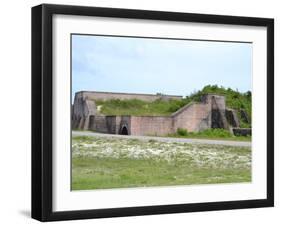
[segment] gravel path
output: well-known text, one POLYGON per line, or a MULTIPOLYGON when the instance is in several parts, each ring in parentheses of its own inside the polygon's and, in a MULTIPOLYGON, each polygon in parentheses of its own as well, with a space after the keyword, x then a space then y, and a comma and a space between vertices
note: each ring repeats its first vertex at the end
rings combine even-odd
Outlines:
POLYGON ((103 137, 107 137, 131 139, 151 140, 155 140, 165 142, 174 142, 191 143, 206 144, 221 145, 234 146, 249 147, 251 146, 251 142, 241 141, 219 140, 197 139, 183 138, 160 137, 148 136, 137 136, 129 135, 131 136, 126 135, 108 134, 98 133, 87 131, 72 131, 72 135, 75 136, 90 136, 103 137))

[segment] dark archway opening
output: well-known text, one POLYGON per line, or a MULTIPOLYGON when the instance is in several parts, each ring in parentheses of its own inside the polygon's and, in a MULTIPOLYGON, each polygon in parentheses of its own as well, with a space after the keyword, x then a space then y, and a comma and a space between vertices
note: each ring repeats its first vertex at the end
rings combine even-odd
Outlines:
POLYGON ((128 130, 126 126, 124 126, 121 131, 121 134, 124 135, 128 135, 128 130))

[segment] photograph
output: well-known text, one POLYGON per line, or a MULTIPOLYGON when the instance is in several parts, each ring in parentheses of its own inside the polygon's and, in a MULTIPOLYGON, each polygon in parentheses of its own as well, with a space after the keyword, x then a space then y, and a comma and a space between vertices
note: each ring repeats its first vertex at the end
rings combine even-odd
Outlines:
POLYGON ((72 33, 70 49, 71 97, 71 190, 116 189, 165 186, 202 186, 209 184, 251 183, 252 179, 252 85, 253 63, 253 42, 247 42, 186 39, 174 38, 126 36, 72 33))
POLYGON ((42 221, 51 221, 134 216, 269 207, 274 206, 274 18, 238 16, 227 14, 207 14, 143 9, 96 7, 76 5, 41 4, 32 8, 32 155, 31 212, 32 218, 42 221))

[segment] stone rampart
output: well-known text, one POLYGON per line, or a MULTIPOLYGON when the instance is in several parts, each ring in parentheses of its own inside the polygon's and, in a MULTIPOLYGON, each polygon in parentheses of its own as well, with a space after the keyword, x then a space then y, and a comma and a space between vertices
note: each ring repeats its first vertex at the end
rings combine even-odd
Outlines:
POLYGON ((154 101, 160 98, 161 99, 166 99, 164 100, 171 99, 182 99, 182 96, 173 95, 157 94, 156 95, 152 94, 148 94, 128 93, 122 93, 106 92, 83 91, 76 93, 77 96, 81 96, 83 99, 100 100, 121 99, 119 100, 137 99, 145 101, 154 101))

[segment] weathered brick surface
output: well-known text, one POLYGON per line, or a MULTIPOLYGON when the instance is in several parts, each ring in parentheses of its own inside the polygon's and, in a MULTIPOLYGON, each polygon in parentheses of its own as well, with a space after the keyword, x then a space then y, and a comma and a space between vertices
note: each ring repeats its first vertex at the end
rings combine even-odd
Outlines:
POLYGON ((131 119, 131 135, 163 135, 168 134, 173 132, 173 121, 172 117, 166 116, 137 116, 132 116, 131 119))
POLYGON ((131 122, 131 116, 121 116, 120 121, 118 133, 121 134, 121 132, 124 126, 128 131, 128 135, 132 134, 131 133, 131 127, 132 129, 131 122))
POLYGON ((240 125, 237 114, 236 110, 227 108, 226 111, 226 116, 227 120, 232 127, 240 127, 240 125))
POLYGON ((210 119, 211 105, 207 103, 191 103, 173 114, 173 130, 175 133, 178 128, 183 128, 190 132, 194 132, 208 128, 210 128, 211 124, 210 123, 210 119))
POLYGON ((120 121, 121 117, 119 116, 106 116, 106 122, 107 126, 106 124, 108 131, 108 133, 115 134, 119 134, 120 126, 120 121))
POLYGON ((108 132, 107 121, 106 116, 101 116, 95 115, 97 116, 90 116, 91 120, 90 118, 91 124, 89 125, 89 129, 95 131, 101 132, 104 133, 108 133, 109 131, 108 132))
POLYGON ((76 94, 82 97, 83 99, 102 100, 118 99, 123 100, 134 99, 138 99, 146 101, 152 101, 156 100, 160 98, 165 99, 182 99, 182 96, 172 95, 161 95, 147 94, 127 93, 123 93, 103 92, 96 92, 86 91, 82 91, 76 94))
MULTIPOLYGON (((225 105, 225 97, 218 95, 210 94, 202 96, 201 103, 191 103, 181 108, 170 116, 109 116, 99 115, 96 106, 94 99, 112 99, 116 98, 121 99, 129 99, 136 98, 148 101, 152 101, 160 97, 156 95, 144 94, 106 93, 102 92, 80 92, 75 95, 75 100, 72 109, 72 127, 86 130, 89 129, 99 132, 115 134, 127 133, 130 135, 164 135, 172 133, 176 133, 178 128, 183 128, 190 132, 195 132, 211 128, 228 128, 230 123, 234 128, 239 123, 234 111, 226 110, 225 105)), ((165 98, 179 98, 179 96, 165 96, 165 98)), ((237 130, 237 133, 248 133, 248 131, 244 131, 237 130)))

